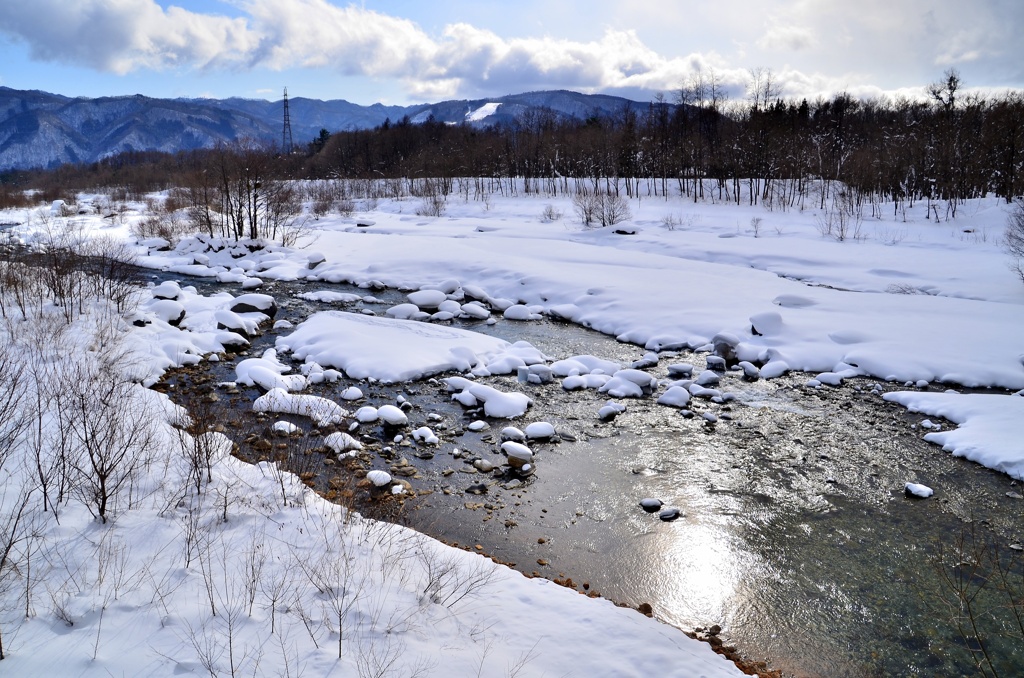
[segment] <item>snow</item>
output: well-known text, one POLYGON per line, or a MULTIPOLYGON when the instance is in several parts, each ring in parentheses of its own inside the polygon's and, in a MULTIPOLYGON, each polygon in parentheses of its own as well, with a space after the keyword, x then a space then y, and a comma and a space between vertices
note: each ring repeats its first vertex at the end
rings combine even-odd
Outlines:
POLYGON ((341 454, 350 451, 359 450, 363 449, 363 445, 346 432, 334 432, 324 437, 324 445, 330 448, 337 454, 341 454))
POLYGON ((761 373, 758 367, 747 361, 740 361, 738 364, 744 374, 745 378, 755 380, 761 376, 761 373))
POLYGON ((501 444, 501 449, 507 456, 516 458, 528 463, 533 461, 533 454, 529 447, 521 443, 510 440, 501 444))
POLYGON ((460 308, 462 314, 470 318, 481 320, 487 320, 490 316, 490 311, 486 308, 474 302, 470 303, 462 304, 460 308))
POLYGON ((541 320, 543 316, 530 307, 522 304, 515 304, 504 310, 503 317, 508 320, 524 321, 533 320, 541 320))
POLYGON ((282 388, 273 388, 255 400, 252 407, 255 412, 269 412, 299 415, 311 418, 319 426, 342 423, 347 415, 347 411, 337 404, 325 398, 311 395, 293 394, 282 388))
POLYGON ((621 364, 597 358, 590 355, 580 355, 556 361, 550 367, 555 375, 564 377, 591 374, 605 374, 610 375, 622 369, 621 364))
POLYGON ((364 298, 357 294, 337 292, 328 290, 319 290, 321 291, 306 292, 296 295, 300 298, 305 300, 326 303, 349 304, 355 303, 360 301, 364 298))
POLYGON ((377 408, 370 406, 365 406, 358 409, 353 415, 359 423, 372 423, 378 421, 379 417, 377 408))
POLYGON ((447 296, 444 292, 437 290, 420 290, 420 291, 409 293, 408 298, 411 303, 422 309, 436 309, 447 300, 447 296))
POLYGON ((489 102, 472 111, 466 113, 465 118, 466 122, 476 122, 481 121, 490 116, 494 115, 502 104, 499 102, 489 102))
POLYGON ((509 440, 519 442, 523 442, 526 440, 527 436, 525 432, 517 427, 508 426, 501 429, 500 434, 500 438, 504 441, 509 440))
POLYGON ((176 322, 186 314, 185 307, 180 303, 174 300, 166 299, 156 299, 145 308, 161 320, 169 323, 176 322))
POLYGON ((956 424, 955 429, 927 432, 923 438, 958 456, 964 457, 990 468, 1003 472, 1019 480, 1024 480, 1024 451, 1022 427, 1024 420, 1024 397, 1016 395, 943 393, 900 391, 885 394, 884 399, 903 405, 911 411, 944 418, 956 424))
POLYGON ((290 352, 298 360, 310 360, 342 370, 350 377, 358 379, 373 378, 386 383, 407 381, 446 371, 467 371, 477 367, 485 367, 489 359, 502 357, 514 346, 503 340, 456 328, 431 325, 416 321, 367 316, 339 311, 325 311, 315 314, 297 326, 294 332, 277 340, 278 350, 290 352))
POLYGON ((687 389, 681 386, 676 385, 668 388, 657 400, 658 404, 679 408, 683 408, 687 406, 690 400, 691 394, 687 389))
POLYGON ((299 391, 306 387, 307 379, 302 375, 284 375, 291 369, 277 359, 277 352, 273 349, 269 349, 259 358, 249 358, 238 363, 236 367, 236 382, 250 386, 257 385, 264 390, 281 389, 287 391, 299 391))
POLYGON ((555 437, 556 433, 554 426, 548 422, 533 422, 525 428, 524 433, 526 438, 532 440, 547 440, 555 437))
POLYGON ((605 420, 610 419, 626 411, 626 407, 620 403, 616 403, 613 401, 609 401, 599 409, 598 416, 600 419, 605 420))
POLYGON ((444 380, 450 391, 454 392, 453 399, 468 407, 475 407, 478 402, 483 403, 485 416, 495 418, 511 419, 524 415, 532 402, 530 398, 522 393, 506 393, 488 385, 475 383, 467 379, 459 377, 452 377, 444 380))
POLYGON ((927 498, 932 496, 935 492, 931 488, 922 484, 907 482, 905 485, 905 491, 907 495, 919 498, 927 498))
POLYGON ((603 393, 607 393, 614 397, 634 397, 639 398, 651 394, 657 385, 657 380, 647 373, 636 369, 627 368, 613 373, 612 378, 597 389, 603 393))
POLYGON ((384 405, 376 410, 376 416, 390 426, 403 426, 408 424, 408 417, 401 409, 393 405, 384 405))
POLYGON ((276 308, 276 303, 272 295, 250 293, 241 295, 235 299, 231 310, 236 310, 240 307, 251 307, 259 311, 269 314, 276 308))
POLYGON ((344 390, 340 395, 343 400, 350 401, 354 401, 363 398, 363 392, 357 387, 353 386, 344 390))
POLYGON ((602 388, 613 378, 609 375, 601 374, 587 374, 579 375, 569 376, 562 380, 562 388, 569 391, 587 388, 598 389, 602 388))
MULTIPOLYGON (((304 280, 316 287, 345 281, 366 289, 387 285, 436 301, 439 313, 459 313, 493 324, 503 317, 557 316, 655 352, 688 348, 711 351, 715 337, 733 336, 732 350, 746 377, 772 379, 797 369, 814 383, 838 386, 856 376, 895 381, 922 389, 946 385, 1024 390, 1020 328, 1024 326, 1024 286, 1016 279, 998 242, 1008 208, 994 197, 967 201, 955 221, 936 223, 915 207, 905 217, 864 218, 865 239, 838 243, 817 233, 818 212, 704 203, 677 197, 632 201, 631 238, 566 222, 557 228, 536 218, 546 203, 572 215, 569 198, 519 193, 519 198, 491 196, 486 204, 449 195, 444 219, 417 219, 408 200, 379 199, 371 229, 359 229, 341 217, 327 216, 314 224, 317 254, 270 244, 262 250, 186 237, 172 250, 160 239, 137 243, 142 266, 253 285, 260 281, 304 280), (660 228, 664 215, 687 214, 687 227, 660 228), (736 225, 762 218, 762 237, 751 237, 736 225)), ((368 621, 348 638, 401 640, 401 668, 412 674, 415 657, 444 658, 439 675, 475 675, 481 661, 495 675, 534 647, 537 675, 737 675, 736 669, 703 646, 639 614, 501 569, 483 604, 457 613, 422 595, 422 569, 405 559, 410 586, 373 576, 389 557, 357 530, 382 529, 323 501, 271 464, 248 465, 230 456, 224 438, 211 438, 219 445, 207 497, 181 507, 162 492, 183 478, 176 456, 143 483, 154 494, 104 527, 73 501, 41 532, 68 560, 61 571, 93 572, 103 542, 123 544, 126 568, 151 574, 109 605, 95 577, 77 582, 65 602, 76 623, 65 627, 44 595, 35 597, 34 616, 3 623, 12 645, 3 666, 13 675, 157 675, 204 672, 190 637, 220 639, 222 617, 204 612, 208 595, 198 565, 184 563, 187 511, 197 510, 228 581, 264 531, 274 536, 267 581, 327 553, 365 565, 368 588, 386 597, 387 610, 409 610, 415 623, 390 635, 368 621), (231 499, 227 523, 217 517, 219 495, 231 499), (465 629, 483 629, 479 642, 465 629)), ((499 339, 411 320, 431 317, 412 302, 388 309, 388 318, 328 311, 310 318, 276 346, 280 352, 361 378, 398 382, 447 371, 505 375, 548 360, 499 339)), ((144 326, 118 329, 133 352, 133 379, 150 386, 164 369, 195 363, 248 343, 244 336, 277 308, 268 294, 200 296, 179 282, 144 290, 132 318, 144 326)), ((1023 480, 1020 422, 1024 420, 1024 398, 1015 395, 905 391, 885 397, 941 422, 922 431, 926 441, 1023 480)), ((328 399, 288 391, 331 374, 326 370, 288 375, 274 355, 247 364, 236 377, 270 389, 253 403, 254 410, 311 417, 316 425, 347 424, 346 410, 328 399)), ((314 645, 298 616, 277 611, 289 644, 261 653, 260 672, 300 674, 284 657, 292 651, 312 674, 356 675, 356 651, 341 659, 314 645)), ((549 365, 565 388, 603 388, 615 398, 657 387, 619 374, 624 366, 578 355, 549 365)), ((493 418, 523 417, 531 400, 460 376, 445 380, 454 399, 493 418)), ((404 553, 425 553, 470 568, 490 562, 394 526, 404 553)), ((275 643, 264 627, 271 606, 264 604, 238 631, 239 648, 271 648, 275 643)), ((131 217, 116 225, 86 214, 77 218, 82 229, 131 241, 131 217)), ((139 400, 152 408, 168 451, 179 439, 152 393, 138 386, 139 400)), ((729 396, 696 383, 669 385, 661 398, 729 396)), ((4 221, 23 223, 19 237, 31 245, 41 222, 22 213, 4 221)), ((355 421, 368 424, 392 410, 360 408, 355 421)), ((324 602, 308 586, 296 594, 307 607, 324 602)), ((611 400, 597 414, 604 420, 626 410, 611 400)), ((691 377, 693 367, 670 365, 669 378, 691 377)), ((324 303, 353 302, 324 293, 324 303)), ((58 592, 61 580, 44 580, 58 592)))
POLYGON ((274 423, 272 430, 285 434, 291 434, 301 430, 298 426, 290 422, 284 421, 279 421, 274 423))
POLYGON ((429 427, 424 426, 414 430, 411 434, 414 440, 425 445, 437 445, 441 442, 439 439, 429 427))

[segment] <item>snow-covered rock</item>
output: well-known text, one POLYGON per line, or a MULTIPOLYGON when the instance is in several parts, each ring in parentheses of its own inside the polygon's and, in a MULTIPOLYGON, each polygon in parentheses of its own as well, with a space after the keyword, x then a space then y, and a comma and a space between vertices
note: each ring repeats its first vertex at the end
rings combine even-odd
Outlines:
POLYGON ((689 404, 691 396, 690 392, 686 388, 679 386, 671 386, 657 400, 658 404, 674 407, 681 408, 685 407, 689 404))
POLYGON ((346 432, 335 432, 328 435, 324 439, 324 444, 338 454, 340 454, 351 451, 363 450, 363 445, 346 432))
POLYGON ((905 493, 907 497, 916 498, 926 498, 931 497, 934 493, 933 489, 922 484, 907 482, 905 485, 905 493))
POLYGON ((404 426, 408 424, 408 417, 400 408, 393 405, 382 405, 376 412, 379 419, 391 426, 404 426))
POLYGON ((486 385, 475 383, 460 376, 444 379, 450 391, 455 392, 453 398, 465 406, 472 407, 478 402, 483 403, 485 414, 490 417, 511 419, 522 416, 532 404, 532 400, 524 394, 515 392, 507 393, 486 385), (468 395, 471 400, 464 397, 468 395), (475 404, 466 404, 471 402, 475 404))
POLYGON ((550 440, 556 436, 556 432, 554 426, 547 422, 533 422, 526 427, 524 431, 526 439, 531 440, 550 440))
POLYGON ((437 445, 441 442, 439 439, 429 427, 424 426, 414 430, 411 434, 414 440, 426 445, 437 445))
POLYGON ((255 400, 253 404, 253 412, 270 412, 303 416, 311 418, 319 426, 342 423, 348 414, 341 406, 325 398, 311 395, 293 394, 282 388, 274 388, 255 400))

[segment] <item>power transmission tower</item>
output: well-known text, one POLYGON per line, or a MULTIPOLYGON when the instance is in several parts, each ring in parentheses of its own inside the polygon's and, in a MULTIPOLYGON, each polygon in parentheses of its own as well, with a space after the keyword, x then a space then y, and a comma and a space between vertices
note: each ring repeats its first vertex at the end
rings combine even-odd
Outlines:
POLYGON ((283 124, 282 147, 282 153, 289 156, 293 150, 293 141, 290 120, 290 115, 287 89, 285 86, 283 98, 283 124))

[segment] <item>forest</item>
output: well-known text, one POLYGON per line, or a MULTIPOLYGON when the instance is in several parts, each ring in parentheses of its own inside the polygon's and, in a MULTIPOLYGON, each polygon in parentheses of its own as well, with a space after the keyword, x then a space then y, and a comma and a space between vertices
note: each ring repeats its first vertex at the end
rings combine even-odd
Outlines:
POLYGON ((274 183, 298 179, 319 180, 329 206, 376 192, 435 196, 439 204, 457 189, 477 200, 490 193, 599 194, 638 199, 683 195, 698 201, 762 204, 768 210, 819 208, 882 217, 880 203, 892 204, 893 218, 922 200, 935 220, 953 218, 963 201, 993 193, 1009 202, 1024 190, 1024 93, 1015 92, 986 96, 965 93, 959 74, 952 70, 927 88, 929 99, 889 98, 862 100, 843 93, 813 101, 781 99, 769 72, 754 71, 745 100, 728 99, 713 74, 696 76, 674 94, 625 111, 620 116, 577 120, 539 109, 511 123, 487 127, 390 119, 374 129, 328 132, 285 156, 277 144, 242 139, 230 146, 183 153, 127 152, 90 165, 68 165, 49 171, 13 171, 0 176, 0 204, 15 206, 29 187, 44 199, 99 186, 122 188, 128 197, 173 187, 184 188, 200 226, 216 212, 236 237, 260 235, 260 223, 274 223, 273 204, 289 197, 274 183), (323 189, 332 180, 347 181, 323 189))

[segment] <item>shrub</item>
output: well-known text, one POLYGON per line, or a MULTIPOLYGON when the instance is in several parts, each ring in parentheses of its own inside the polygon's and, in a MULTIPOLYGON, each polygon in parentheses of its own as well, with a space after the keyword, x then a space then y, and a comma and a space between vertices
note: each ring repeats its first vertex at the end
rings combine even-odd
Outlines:
POLYGON ((563 216, 562 211, 556 208, 551 204, 547 204, 544 209, 541 216, 541 221, 548 223, 554 222, 560 220, 563 216))
POLYGON ((575 211, 582 224, 588 228, 598 222, 602 227, 612 225, 630 219, 632 215, 628 202, 619 195, 598 191, 591 192, 586 190, 581 190, 573 196, 572 201, 575 211))
POLYGON ((1018 199, 1009 217, 1004 237, 1004 244, 1007 250, 1013 258, 1012 268, 1024 283, 1024 199, 1018 199))

